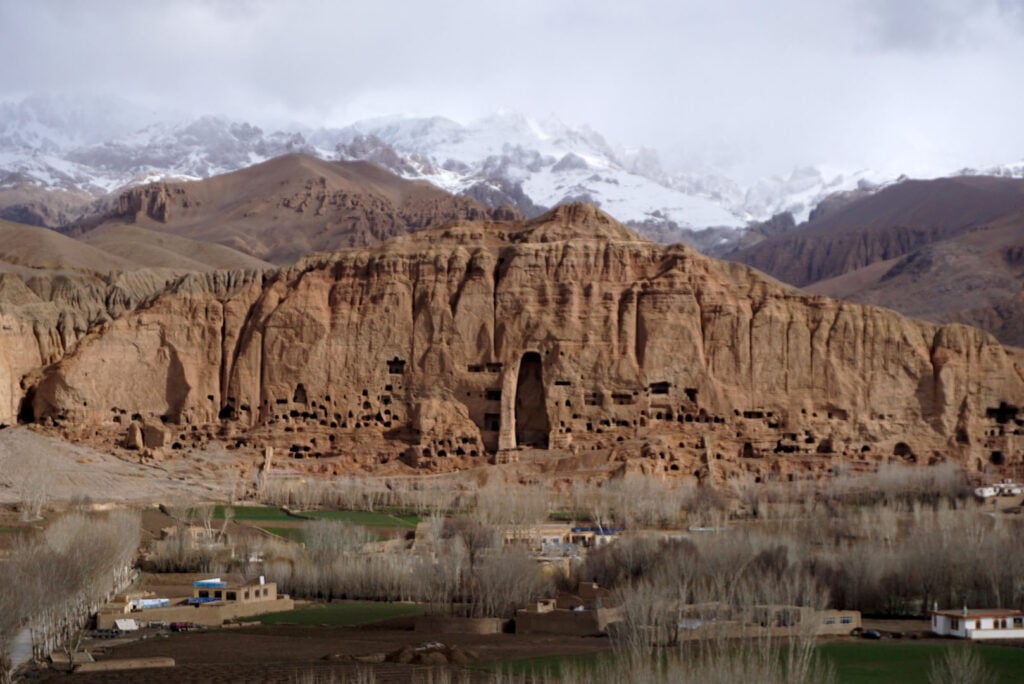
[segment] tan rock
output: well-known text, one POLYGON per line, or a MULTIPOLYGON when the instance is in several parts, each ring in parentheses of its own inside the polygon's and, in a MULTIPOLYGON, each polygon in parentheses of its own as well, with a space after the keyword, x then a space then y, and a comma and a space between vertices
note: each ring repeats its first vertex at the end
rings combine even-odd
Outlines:
POLYGON ((142 428, 138 423, 133 421, 129 426, 126 432, 125 443, 125 448, 132 450, 136 450, 140 451, 144 449, 146 445, 144 441, 142 428))
POLYGON ((908 451, 923 463, 938 455, 955 458, 972 468, 984 467, 997 451, 1005 464, 1024 461, 1024 380, 1020 355, 975 328, 923 324, 885 310, 803 295, 746 267, 710 259, 683 245, 664 246, 644 241, 592 207, 573 204, 528 223, 468 223, 452 225, 363 249, 309 259, 293 268, 251 279, 209 275, 186 278, 146 307, 108 323, 44 373, 32 399, 35 415, 91 423, 109 423, 115 410, 165 417, 171 424, 221 425, 281 436, 286 425, 302 454, 329 453, 343 443, 359 444, 352 452, 407 450, 437 460, 442 449, 454 468, 457 452, 540 447, 589 449, 626 440, 649 443, 647 468, 692 475, 679 467, 710 451, 708 464, 741 458, 744 453, 828 459, 869 454, 886 459, 908 451))

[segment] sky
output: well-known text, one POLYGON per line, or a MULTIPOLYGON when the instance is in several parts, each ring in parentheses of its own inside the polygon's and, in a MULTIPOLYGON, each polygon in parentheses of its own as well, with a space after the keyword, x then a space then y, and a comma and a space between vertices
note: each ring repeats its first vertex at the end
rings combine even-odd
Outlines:
POLYGON ((744 177, 787 173, 793 167, 811 164, 919 175, 1024 159, 1024 0, 506 0, 372 1, 280 0, 122 0, 0 0, 0 100, 15 100, 33 93, 83 93, 124 98, 156 111, 219 114, 264 125, 341 125, 363 118, 396 114, 443 115, 465 123, 503 108, 590 126, 615 144, 653 147, 670 168, 716 168, 744 177))

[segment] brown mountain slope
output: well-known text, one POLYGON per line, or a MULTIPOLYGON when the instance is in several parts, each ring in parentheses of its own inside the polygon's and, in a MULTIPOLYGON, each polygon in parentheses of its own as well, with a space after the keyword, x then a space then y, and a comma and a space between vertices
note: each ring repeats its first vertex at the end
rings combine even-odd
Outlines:
POLYGON ((138 226, 193 239, 221 244, 276 264, 288 264, 309 253, 370 245, 385 239, 460 219, 512 218, 512 212, 492 209, 467 198, 455 197, 427 183, 406 180, 368 162, 328 162, 297 154, 276 158, 256 166, 200 181, 181 183, 158 183, 131 189, 121 195, 115 215, 106 225, 134 223, 138 226))
POLYGON ((893 308, 904 314, 937 322, 961 322, 987 329, 1005 343, 1024 347, 1024 213, 1007 217, 990 225, 919 248, 901 258, 878 262, 835 278, 817 282, 804 288, 810 292, 893 308))
POLYGON ((728 255, 729 259, 753 266, 785 282, 801 286, 836 277, 880 261, 898 258, 926 245, 953 237, 1024 212, 1024 180, 987 177, 960 177, 920 181, 908 181, 891 186, 784 234, 766 240, 754 246, 728 255))
POLYGON ((272 264, 225 246, 186 238, 133 225, 107 224, 81 235, 79 241, 121 258, 138 268, 142 267, 167 268, 179 271, 195 271, 253 269, 260 270, 273 268, 272 264))
POLYGON ((553 450, 551 458, 603 454, 608 469, 727 482, 732 474, 783 479, 795 470, 825 476, 837 458, 868 467, 895 459, 925 463, 954 459, 973 469, 1024 462, 1024 369, 1019 355, 980 330, 960 325, 938 326, 905 318, 891 311, 806 295, 741 265, 713 260, 683 245, 666 246, 644 241, 591 206, 560 207, 529 223, 464 222, 371 246, 307 258, 293 267, 246 278, 198 273, 175 282, 149 304, 100 328, 57 363, 23 377, 22 417, 57 422, 69 434, 123 436, 133 414, 167 428, 166 445, 182 453, 217 434, 230 437, 233 447, 261 452, 263 446, 275 446, 275 462, 325 473, 387 465, 449 470, 482 463, 488 451, 506 454, 522 446, 553 450))
POLYGON ((81 242, 60 234, 50 229, 13 223, 0 220, 0 269, 11 270, 12 266, 24 269, 38 269, 103 273, 115 270, 135 270, 131 262, 101 249, 81 242))
POLYGON ((940 323, 961 322, 981 327, 995 334, 1004 344, 1024 345, 1024 180, 968 177, 902 183, 856 201, 794 231, 733 254, 729 258, 754 265, 787 282, 803 286, 809 292, 892 308, 904 314, 940 323))

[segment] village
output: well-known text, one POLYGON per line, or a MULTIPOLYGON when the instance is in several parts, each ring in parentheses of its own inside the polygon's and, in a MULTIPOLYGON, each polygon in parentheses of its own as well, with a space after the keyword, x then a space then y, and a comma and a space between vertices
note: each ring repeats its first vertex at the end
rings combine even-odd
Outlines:
MULTIPOLYGON (((648 485, 645 491, 606 490, 606 501, 587 493, 592 509, 569 514, 517 487, 518 505, 485 486, 472 508, 453 506, 458 494, 432 508, 379 499, 377 505, 306 508, 256 503, 165 505, 141 511, 140 553, 124 569, 124 586, 95 607, 86 629, 73 635, 74 646, 35 653, 35 668, 56 681, 127 681, 145 670, 147 681, 181 681, 176 672, 207 671, 213 653, 228 649, 265 667, 267 658, 294 673, 325 665, 340 673, 370 667, 412 681, 427 668, 493 668, 538 657, 597 656, 638 648, 644 652, 685 652, 688 643, 768 643, 768 647, 867 648, 870 643, 940 644, 951 640, 1024 645, 1024 611, 984 601, 983 592, 954 590, 913 597, 886 615, 870 594, 861 595, 867 618, 849 597, 830 595, 808 585, 809 577, 777 546, 765 546, 764 539, 789 540, 811 509, 793 502, 689 503, 673 518, 623 513, 628 501, 652 503, 666 493, 648 485), (728 588, 700 576, 713 566, 736 553, 751 554, 728 588), (256 655, 251 650, 264 639, 277 650, 256 655), (786 534, 758 535, 776 525, 790 526, 786 534), (668 577, 658 569, 661 555, 666 567, 681 568, 668 577), (291 651, 292 635, 302 634, 304 647, 291 651)), ((928 515, 961 521, 980 515, 1015 534, 1022 499, 1015 483, 1003 482, 957 492, 944 505, 918 490, 919 502, 883 501, 860 534, 883 546, 904 543, 916 524, 927 537, 928 515)))

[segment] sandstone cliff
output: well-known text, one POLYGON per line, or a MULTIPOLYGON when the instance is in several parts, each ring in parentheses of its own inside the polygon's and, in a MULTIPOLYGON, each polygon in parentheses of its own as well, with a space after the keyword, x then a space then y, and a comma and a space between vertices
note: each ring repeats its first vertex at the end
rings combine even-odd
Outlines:
POLYGON ((96 231, 91 246, 47 229, 0 221, 0 425, 12 423, 24 404, 26 384, 39 370, 61 359, 84 335, 146 302, 153 295, 163 292, 185 273, 220 268, 261 270, 271 265, 219 246, 202 247, 196 242, 132 228, 96 231))
POLYGON ((31 416, 64 424, 113 425, 127 415, 158 416, 178 429, 183 442, 197 426, 215 426, 224 434, 283 446, 297 456, 376 454, 383 460, 401 452, 408 463, 443 468, 522 446, 578 450, 612 446, 619 440, 645 440, 649 471, 704 475, 718 462, 747 462, 747 469, 764 475, 766 455, 827 464, 831 459, 900 458, 924 463, 954 457, 972 469, 1024 459, 1024 375, 1017 352, 1003 347, 983 331, 959 325, 941 327, 904 318, 890 311, 805 295, 737 264, 715 261, 681 245, 667 247, 644 241, 592 207, 572 204, 528 223, 460 223, 371 247, 309 258, 288 270, 246 275, 205 274, 186 277, 144 307, 102 326, 34 382, 31 416))

